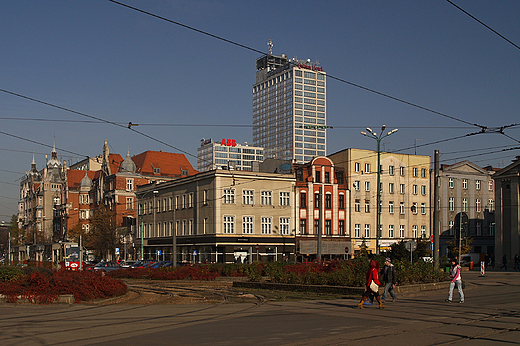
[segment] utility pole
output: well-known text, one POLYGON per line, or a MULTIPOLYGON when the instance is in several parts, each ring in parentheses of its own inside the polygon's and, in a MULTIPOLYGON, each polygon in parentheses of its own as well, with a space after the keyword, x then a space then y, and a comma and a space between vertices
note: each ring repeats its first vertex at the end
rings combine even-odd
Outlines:
POLYGON ((433 182, 434 186, 433 193, 433 229, 434 235, 433 250, 433 254, 434 268, 439 270, 439 258, 440 224, 440 214, 438 202, 439 196, 439 159, 439 150, 434 150, 434 175, 433 182))
POLYGON ((319 224, 317 230, 318 234, 317 241, 317 259, 320 263, 321 262, 322 256, 322 186, 320 186, 319 189, 318 199, 319 217, 319 224))

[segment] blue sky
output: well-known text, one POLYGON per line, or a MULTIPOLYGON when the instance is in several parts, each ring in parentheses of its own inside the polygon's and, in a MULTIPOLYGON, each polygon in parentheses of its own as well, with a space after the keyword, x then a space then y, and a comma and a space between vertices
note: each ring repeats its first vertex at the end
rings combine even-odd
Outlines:
MULTIPOLYGON (((108 140, 111 152, 134 155, 147 150, 183 151, 196 168, 196 150, 202 138, 232 138, 240 142, 252 142, 252 86, 255 81, 255 62, 259 54, 104 0, 18 1, 0 2, 0 129, 0 152, 3 164, 0 170, 0 220, 8 221, 17 211, 20 179, 29 168, 34 154, 37 167, 41 169, 55 142, 61 159, 71 160, 101 154, 104 139, 108 140), (13 95, 8 91, 110 122, 99 122, 87 117, 13 95), (157 140, 140 135, 121 126, 129 122, 140 124, 135 129, 157 140)), ((331 78, 327 85, 327 125, 335 127, 328 132, 328 154, 347 148, 375 149, 376 142, 358 134, 367 126, 377 129, 384 123, 388 129, 399 128, 398 132, 384 140, 383 149, 432 156, 435 149, 440 150, 442 163, 449 164, 468 159, 481 166, 505 167, 520 151, 500 151, 520 146, 520 125, 505 129, 506 137, 495 132, 463 137, 480 129, 467 123, 495 127, 519 123, 520 50, 444 0, 426 1, 262 1, 142 1, 120 0, 124 3, 260 51, 267 52, 267 41, 273 39, 273 54, 318 61, 329 75, 455 118, 459 121, 399 102, 331 78)), ((520 46, 520 2, 483 0, 475 1, 452 1, 516 44, 520 46)))

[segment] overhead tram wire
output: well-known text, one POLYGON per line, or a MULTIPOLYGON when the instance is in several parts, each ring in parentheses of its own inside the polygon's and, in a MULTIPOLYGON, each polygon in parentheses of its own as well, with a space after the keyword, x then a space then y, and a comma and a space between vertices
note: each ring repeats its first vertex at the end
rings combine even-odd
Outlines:
MULTIPOLYGON (((129 129, 132 131, 152 140, 196 158, 196 156, 181 149, 175 147, 142 132, 136 130, 132 128, 128 125, 122 125, 122 124, 107 120, 84 113, 70 109, 43 101, 3 89, 0 89, 0 92, 3 92, 15 96, 38 103, 65 111, 92 119, 98 120, 98 121, 117 126, 125 129, 129 129)), ((1 134, 3 134, 34 143, 47 146, 47 145, 17 136, 0 131, 1 134)), ((88 157, 89 156, 79 154, 62 149, 61 150, 75 155, 88 157)))
MULTIPOLYGON (((330 78, 349 85, 390 99, 437 115, 475 127, 479 128, 484 132, 488 127, 474 123, 473 123, 430 109, 396 97, 378 91, 346 80, 329 74, 326 75, 330 78)), ((263 55, 266 53, 259 50, 236 42, 219 36, 190 26, 164 17, 114 0, 107 0, 110 2, 144 14, 182 27, 196 32, 225 42, 259 54, 263 55)), ((294 64, 294 63, 290 61, 288 62, 294 64)))
POLYGON ((520 46, 519 46, 498 32, 468 12, 459 6, 454 3, 450 0, 447 0, 448 4, 449 3, 470 17, 491 31, 512 45, 518 49, 520 49, 520 46))

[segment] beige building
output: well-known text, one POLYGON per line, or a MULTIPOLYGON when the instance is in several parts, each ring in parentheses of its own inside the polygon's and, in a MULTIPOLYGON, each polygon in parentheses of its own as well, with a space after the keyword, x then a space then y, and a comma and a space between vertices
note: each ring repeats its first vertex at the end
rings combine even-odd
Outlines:
POLYGON ((281 260, 286 257, 294 261, 295 253, 295 219, 294 204, 295 178, 293 174, 281 174, 217 169, 173 181, 142 186, 137 190, 138 200, 137 238, 143 237, 144 259, 172 260, 173 241, 176 241, 176 261, 192 263, 217 262, 219 263, 281 260), (175 240, 172 234, 175 229, 175 240))
MULTIPOLYGON (((429 187, 430 171, 430 156, 401 154, 381 152, 380 182, 381 194, 380 210, 381 214, 381 229, 378 244, 381 251, 389 250, 390 245, 398 241, 429 237, 431 233, 430 226, 430 191, 429 187)), ((344 167, 350 192, 350 232, 355 252, 359 252, 362 246, 366 246, 369 252, 376 253, 376 235, 377 215, 376 211, 377 197, 377 165, 378 155, 376 151, 349 148, 328 156, 333 160, 335 165, 344 167)))

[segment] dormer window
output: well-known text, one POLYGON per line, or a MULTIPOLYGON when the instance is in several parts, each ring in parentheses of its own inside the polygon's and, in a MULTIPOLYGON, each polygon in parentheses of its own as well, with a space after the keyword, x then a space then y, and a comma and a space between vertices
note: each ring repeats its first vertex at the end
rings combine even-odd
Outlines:
POLYGON ((156 174, 160 174, 161 172, 161 171, 159 167, 153 167, 153 173, 156 174))
POLYGON ((188 170, 183 170, 185 169, 181 170, 181 174, 184 176, 188 176, 189 173, 188 170))

